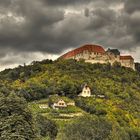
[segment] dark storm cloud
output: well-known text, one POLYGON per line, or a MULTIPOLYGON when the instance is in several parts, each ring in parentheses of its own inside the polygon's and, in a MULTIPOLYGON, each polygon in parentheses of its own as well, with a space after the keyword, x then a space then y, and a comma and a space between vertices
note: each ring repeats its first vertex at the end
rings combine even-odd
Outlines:
MULTIPOLYGON (((55 7, 49 7, 47 4, 45 5, 43 0, 37 1, 39 0, 14 0, 8 1, 8 0, 2 3, 5 5, 5 12, 7 9, 14 15, 9 17, 10 16, 4 17, 6 18, 1 21, 0 38, 0 46, 3 47, 13 48, 13 50, 26 51, 45 51, 51 53, 58 53, 62 51, 66 48, 73 47, 76 45, 78 45, 82 42, 90 40, 90 38, 88 38, 88 31, 84 30, 83 25, 80 25, 78 18, 79 18, 81 22, 85 22, 82 20, 86 20, 83 15, 66 16, 64 19, 64 12, 65 8, 60 10, 56 5, 63 5, 65 4, 70 5, 76 3, 85 4, 85 0, 71 1, 62 1, 64 0, 58 1, 60 0, 52 1, 45 1, 50 4, 55 5, 55 7), (17 23, 18 18, 20 19, 21 17, 22 22, 17 23)), ((86 26, 92 26, 96 27, 94 29, 98 28, 103 24, 107 24, 110 19, 106 19, 104 18, 109 18, 110 14, 105 11, 97 10, 93 12, 95 12, 96 16, 94 19, 94 23, 91 18, 91 22, 93 22, 93 26, 91 23, 86 26)), ((86 3, 88 2, 90 1, 86 1, 86 3)))
POLYGON ((85 8, 84 13, 87 18, 89 15, 89 9, 87 8, 85 8))
POLYGON ((96 2, 101 3, 105 3, 109 5, 110 4, 114 4, 124 1, 122 0, 42 0, 47 4, 53 6, 68 6, 73 5, 71 6, 76 5, 80 5, 87 4, 91 2, 93 3, 96 2))
POLYGON ((130 0, 127 0, 125 4, 125 11, 127 16, 126 21, 127 26, 128 24, 128 29, 129 33, 133 35, 135 40, 136 40, 136 43, 140 44, 140 25, 139 27, 140 23, 140 1, 138 0, 132 0, 134 1, 130 0))
POLYGON ((109 9, 97 9, 91 12, 92 13, 91 18, 91 23, 89 25, 90 30, 92 28, 96 30, 112 24, 114 24, 114 23, 116 19, 116 14, 113 10, 109 9))
MULTIPOLYGON (((140 16, 139 9, 140 1, 138 0, 78 0, 0 0, 0 57, 3 58, 3 63, 12 64, 15 61, 7 60, 11 57, 8 58, 8 53, 11 52, 18 54, 20 54, 21 58, 19 61, 23 62, 22 60, 23 56, 22 53, 42 52, 42 53, 46 52, 52 54, 59 54, 68 49, 78 47, 83 44, 88 43, 95 43, 100 44, 106 47, 118 48, 122 50, 130 50, 139 46, 140 38, 140 16)), ((30 57, 27 55, 28 58, 30 57)))
MULTIPOLYGON (((74 4, 85 4, 91 2, 92 0, 42 0, 48 4, 53 6, 58 6, 59 5, 59 6, 66 6, 67 5, 68 6, 68 5, 74 5, 74 4)), ((93 0, 93 1, 95 1, 93 0)))
POLYGON ((136 12, 131 15, 128 20, 129 22, 128 23, 129 33, 133 34, 135 38, 135 39, 137 42, 138 44, 140 41, 140 11, 138 12, 136 12))
POLYGON ((126 0, 125 7, 126 12, 131 13, 136 12, 134 11, 139 11, 140 9, 140 1, 138 0, 126 0))
POLYGON ((1 0, 0 2, 0 6, 7 6, 11 4, 13 2, 10 0, 1 0))
MULTIPOLYGON (((24 0, 25 1, 19 0, 21 1, 15 1, 10 5, 11 11, 12 16, 8 16, 6 15, 0 22, 0 27, 1 25, 0 32, 0 47, 10 47, 16 50, 33 51, 44 51, 44 50, 49 52, 49 47, 47 50, 47 48, 51 42, 52 37, 50 34, 50 29, 53 28, 53 24, 58 22, 64 19, 64 11, 60 10, 56 9, 58 8, 52 9, 49 7, 44 6, 43 3, 42 3, 37 0, 30 1, 24 0)), ((7 7, 4 8, 7 9, 7 7)))

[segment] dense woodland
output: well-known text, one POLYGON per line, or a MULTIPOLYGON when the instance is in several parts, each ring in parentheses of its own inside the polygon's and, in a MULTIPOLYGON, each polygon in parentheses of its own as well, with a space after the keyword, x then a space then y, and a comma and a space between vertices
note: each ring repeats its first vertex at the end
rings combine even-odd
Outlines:
POLYGON ((56 139, 59 129, 55 121, 43 116, 39 113, 35 113, 30 110, 28 106, 29 103, 43 99, 48 99, 50 95, 54 95, 65 96, 75 101, 77 107, 78 107, 87 113, 81 117, 77 118, 69 124, 66 124, 63 130, 63 134, 59 140, 139 140, 140 138, 140 72, 140 67, 137 62, 136 72, 129 68, 121 67, 119 63, 114 63, 113 67, 109 64, 95 64, 85 63, 82 59, 78 62, 74 60, 58 60, 54 61, 50 60, 44 60, 40 62, 34 61, 29 65, 20 66, 16 68, 4 70, 0 74, 0 140, 52 140, 56 139), (84 98, 77 96, 81 91, 84 84, 88 84, 92 91, 94 97, 84 98), (104 98, 98 98, 98 95, 104 95, 104 98))

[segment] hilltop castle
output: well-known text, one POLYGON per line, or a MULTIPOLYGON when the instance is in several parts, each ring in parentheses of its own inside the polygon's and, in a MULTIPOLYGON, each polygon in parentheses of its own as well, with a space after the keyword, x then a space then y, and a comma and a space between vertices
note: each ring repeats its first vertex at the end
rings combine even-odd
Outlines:
POLYGON ((105 51, 103 47, 98 45, 92 45, 88 44, 90 45, 85 45, 79 48, 73 50, 61 56, 60 58, 65 59, 74 59, 78 60, 83 59, 86 61, 84 62, 95 63, 102 63, 100 64, 106 63, 110 63, 111 65, 115 62, 119 62, 122 66, 127 67, 134 69, 135 69, 135 66, 133 57, 129 55, 121 55, 119 50, 117 49, 110 49, 109 47, 109 49, 105 51))

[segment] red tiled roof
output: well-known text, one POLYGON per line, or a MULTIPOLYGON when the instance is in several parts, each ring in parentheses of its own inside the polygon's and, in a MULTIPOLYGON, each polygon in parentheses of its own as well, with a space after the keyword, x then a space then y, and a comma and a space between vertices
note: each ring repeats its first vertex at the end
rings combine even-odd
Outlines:
POLYGON ((88 44, 89 45, 85 45, 81 47, 71 51, 61 56, 61 58, 68 58, 76 55, 77 54, 78 54, 84 51, 84 50, 88 50, 90 52, 95 52, 103 54, 105 53, 105 50, 103 49, 104 48, 98 45, 94 45, 88 44))
POLYGON ((132 56, 128 55, 124 56, 120 56, 120 60, 125 60, 134 59, 132 56))

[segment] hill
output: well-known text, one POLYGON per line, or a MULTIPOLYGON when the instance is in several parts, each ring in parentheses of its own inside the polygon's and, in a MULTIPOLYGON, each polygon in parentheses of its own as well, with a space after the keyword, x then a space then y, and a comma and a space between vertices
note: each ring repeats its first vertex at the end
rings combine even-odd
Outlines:
POLYGON ((114 136, 116 140, 136 140, 140 139, 140 73, 129 68, 121 67, 117 62, 112 66, 109 64, 96 64, 84 63, 82 60, 78 62, 74 60, 61 60, 53 61, 49 60, 45 60, 41 62, 34 62, 30 65, 26 66, 19 66, 18 68, 6 70, 0 73, 1 87, 1 93, 5 94, 10 91, 14 91, 17 96, 25 98, 32 113, 34 116, 40 115, 52 121, 57 124, 58 130, 58 135, 57 139, 62 140, 62 139, 69 140, 73 139, 74 140, 78 139, 85 140, 85 138, 90 139, 103 139, 114 140, 114 136), (41 110, 38 105, 42 103, 48 104, 48 100, 50 99, 50 95, 53 96, 57 94, 61 98, 67 101, 70 100, 75 102, 76 106, 65 110, 59 110, 57 111, 50 108, 41 110), (84 84, 88 84, 92 91, 93 97, 85 98, 77 96, 81 91, 84 84), (83 114, 82 116, 67 118, 70 123, 65 123, 66 118, 62 117, 62 114, 79 113, 79 112, 83 114), (99 98, 101 97, 97 95, 104 95, 104 98, 99 98), (91 121, 92 126, 88 125, 91 121), (106 129, 103 125, 108 126, 106 129), (52 117, 52 112, 55 114, 52 117), (93 128, 95 124, 97 127, 93 128), (95 134, 94 129, 96 132, 95 134))

